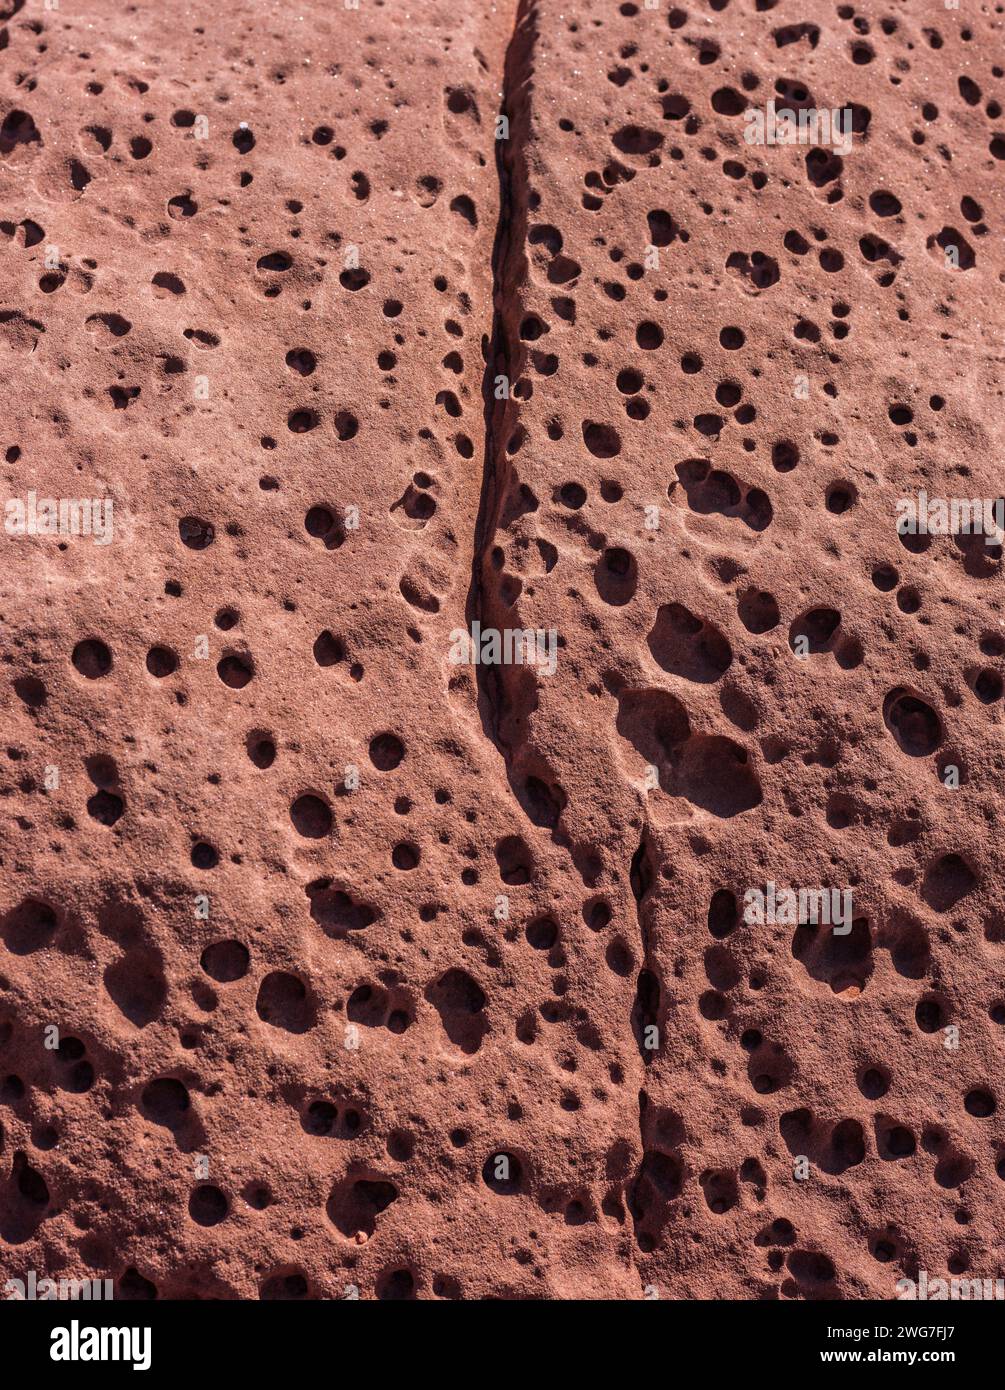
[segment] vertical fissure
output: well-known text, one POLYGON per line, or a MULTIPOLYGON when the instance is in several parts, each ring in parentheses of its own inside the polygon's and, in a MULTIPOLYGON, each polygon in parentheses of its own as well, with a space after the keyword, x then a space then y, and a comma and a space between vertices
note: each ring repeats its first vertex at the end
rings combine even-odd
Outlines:
MULTIPOLYGON (((492 595, 485 578, 507 480, 505 443, 515 425, 517 406, 512 390, 523 368, 519 334, 519 297, 526 278, 526 241, 528 202, 526 148, 529 132, 534 49, 537 35, 536 0, 520 0, 505 58, 499 115, 506 123, 495 139, 497 173, 499 181, 499 214, 492 256, 493 293, 492 334, 487 346, 483 381, 484 457, 481 494, 475 529, 471 578, 465 614, 469 632, 477 622, 482 629, 495 626, 492 595)), ((484 730, 509 766, 512 755, 503 735, 507 695, 501 667, 479 663, 475 664, 479 712, 484 730)))
POLYGON ((648 827, 643 833, 630 865, 629 880, 635 902, 641 954, 641 960, 631 1018, 632 1030, 643 1062, 648 1067, 654 1058, 656 1049, 651 1045, 653 1038, 651 1030, 657 1028, 661 994, 660 984, 653 953, 646 913, 645 900, 654 882, 654 871, 648 827))

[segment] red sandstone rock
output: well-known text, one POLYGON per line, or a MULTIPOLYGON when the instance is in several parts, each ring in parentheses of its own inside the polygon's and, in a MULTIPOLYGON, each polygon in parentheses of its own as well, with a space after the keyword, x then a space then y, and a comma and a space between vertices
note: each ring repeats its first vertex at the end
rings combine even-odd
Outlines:
POLYGON ((926 7, 680 5, 377 6, 316 6, 9 12, 0 56, 5 498, 0 614, 4 637, 0 925, 0 1273, 114 1278, 118 1297, 643 1298, 888 1298, 920 1270, 994 1276, 1004 1160, 998 1077, 1005 1007, 998 814, 1002 768, 1002 548, 983 536, 897 534, 904 499, 998 499, 1002 450, 1002 117, 999 19, 926 7), (771 885, 852 893, 847 924, 744 921, 745 894, 771 885), (779 110, 852 110, 850 140, 768 146, 743 137, 770 98, 779 110), (542 634, 537 663, 458 665, 459 629, 542 634), (96 536, 37 533, 48 500, 101 500, 96 536))

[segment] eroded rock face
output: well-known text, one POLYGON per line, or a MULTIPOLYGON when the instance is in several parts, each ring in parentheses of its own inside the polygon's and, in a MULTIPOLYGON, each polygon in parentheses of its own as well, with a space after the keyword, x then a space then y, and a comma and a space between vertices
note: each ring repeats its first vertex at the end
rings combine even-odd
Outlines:
POLYGON ((989 534, 897 532, 908 503, 999 498, 1002 376, 1000 22, 913 4, 887 20, 832 6, 647 10, 641 5, 412 6, 408 16, 364 3, 358 11, 308 4, 295 26, 254 4, 158 13, 9 16, 0 117, 6 459, 1 618, 4 640, 0 927, 0 1270, 114 1278, 119 1297, 578 1297, 887 1298, 919 1270, 993 1276, 1004 1156, 997 1064, 1005 1013, 998 822, 1003 656, 1001 546, 989 534), (781 110, 804 114, 802 142, 774 144, 781 110), (848 109, 851 130, 824 129, 819 113, 848 109))

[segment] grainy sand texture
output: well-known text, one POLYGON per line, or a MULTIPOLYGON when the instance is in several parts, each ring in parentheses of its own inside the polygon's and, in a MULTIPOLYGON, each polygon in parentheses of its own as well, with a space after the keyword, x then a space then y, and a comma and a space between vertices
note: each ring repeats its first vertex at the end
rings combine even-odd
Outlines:
POLYGON ((112 1279, 117 1299, 893 1299, 903 1279, 999 1276, 1005 1189, 1005 935, 1002 827, 1005 61, 1001 4, 798 0, 457 0, 112 4, 110 0, 0 1, 0 369, 5 384, 0 479, 0 1278, 112 1279))

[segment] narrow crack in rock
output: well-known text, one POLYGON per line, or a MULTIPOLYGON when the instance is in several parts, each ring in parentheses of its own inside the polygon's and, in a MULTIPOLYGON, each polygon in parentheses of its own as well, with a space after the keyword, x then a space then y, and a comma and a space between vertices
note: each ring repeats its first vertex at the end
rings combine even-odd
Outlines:
MULTIPOLYGON (((484 421, 484 459, 481 498, 476 527, 471 582, 466 610, 469 630, 476 621, 484 628, 498 625, 486 576, 491 563, 491 549, 499 521, 499 509, 507 487, 506 442, 518 411, 511 391, 523 367, 517 321, 519 295, 526 275, 527 181, 525 150, 529 127, 536 23, 536 0, 519 0, 513 33, 506 51, 499 116, 508 124, 502 139, 496 130, 495 149, 499 187, 499 215, 492 257, 493 291, 493 321, 483 381, 484 421)), ((501 733, 507 696, 504 679, 497 665, 476 665, 481 719, 486 733, 510 766, 513 753, 501 733)))

